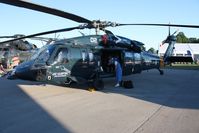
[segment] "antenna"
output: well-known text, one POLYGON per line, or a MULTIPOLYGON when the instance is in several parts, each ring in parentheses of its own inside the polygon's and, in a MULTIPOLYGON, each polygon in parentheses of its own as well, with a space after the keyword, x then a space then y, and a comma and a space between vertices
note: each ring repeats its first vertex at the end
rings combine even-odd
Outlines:
POLYGON ((178 28, 172 35, 176 34, 179 30, 178 28))
POLYGON ((83 32, 79 31, 79 32, 82 36, 86 36, 85 35, 83 32))

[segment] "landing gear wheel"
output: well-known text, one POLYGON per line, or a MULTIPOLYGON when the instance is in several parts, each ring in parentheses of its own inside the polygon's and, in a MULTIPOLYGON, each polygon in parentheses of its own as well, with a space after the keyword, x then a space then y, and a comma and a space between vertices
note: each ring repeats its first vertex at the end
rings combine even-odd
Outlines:
POLYGON ((73 82, 71 79, 67 78, 66 79, 65 83, 64 81, 64 86, 68 87, 72 87, 70 86, 74 83, 73 82))
POLYGON ((99 79, 98 80, 94 80, 92 84, 92 87, 96 90, 103 90, 104 88, 104 84, 103 80, 99 79))
POLYGON ((37 81, 41 81, 43 79, 42 75, 37 75, 35 79, 37 81))
POLYGON ((37 81, 43 81, 45 78, 45 76, 42 72, 42 70, 41 70, 37 71, 37 73, 35 79, 37 81))
POLYGON ((164 75, 164 71, 159 69, 160 75, 164 75))

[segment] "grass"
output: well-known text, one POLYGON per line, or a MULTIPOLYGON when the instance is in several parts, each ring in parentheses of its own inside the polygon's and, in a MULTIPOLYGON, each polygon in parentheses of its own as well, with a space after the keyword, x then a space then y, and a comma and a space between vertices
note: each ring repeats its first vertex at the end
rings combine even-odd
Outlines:
POLYGON ((188 63, 190 64, 173 64, 170 66, 169 67, 168 65, 164 67, 167 69, 176 69, 189 70, 199 70, 199 64, 192 64, 188 63))

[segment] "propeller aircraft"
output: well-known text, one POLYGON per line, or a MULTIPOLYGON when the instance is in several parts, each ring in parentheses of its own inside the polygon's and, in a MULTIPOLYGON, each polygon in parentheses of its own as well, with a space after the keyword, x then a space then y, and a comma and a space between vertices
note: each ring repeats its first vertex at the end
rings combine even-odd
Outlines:
POLYGON ((40 5, 25 1, 19 0, 11 1, 13 0, 0 0, 0 3, 2 3, 15 6, 33 10, 50 14, 69 19, 76 22, 81 23, 81 25, 73 27, 43 32, 21 37, 6 41, 0 43, 0 45, 6 43, 23 39, 54 33, 61 32, 65 32, 75 30, 92 29, 104 31, 105 35, 90 35, 56 40, 53 44, 46 45, 41 48, 32 56, 30 60, 22 63, 15 68, 12 73, 12 77, 14 76, 18 78, 31 80, 42 81, 50 83, 69 86, 72 82, 81 83, 87 83, 93 87, 97 89, 103 89, 104 85, 102 79, 108 77, 115 77, 115 67, 109 64, 109 57, 117 57, 122 67, 123 72, 123 76, 139 73, 145 70, 153 69, 157 69, 162 76, 163 72, 160 67, 161 61, 169 62, 169 57, 171 56, 175 41, 174 34, 168 36, 165 42, 169 43, 168 49, 162 61, 159 56, 152 54, 142 50, 144 44, 138 41, 129 39, 124 37, 115 35, 110 31, 105 28, 107 27, 130 26, 140 25, 143 26, 162 26, 194 28, 199 28, 199 25, 189 25, 167 24, 122 24, 113 22, 96 20, 92 21, 77 15, 69 13, 56 9, 40 5))

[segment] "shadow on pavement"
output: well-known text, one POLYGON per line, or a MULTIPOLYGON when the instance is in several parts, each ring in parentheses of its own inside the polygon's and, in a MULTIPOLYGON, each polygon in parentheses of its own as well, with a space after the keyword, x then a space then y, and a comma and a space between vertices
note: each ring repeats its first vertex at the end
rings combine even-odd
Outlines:
POLYGON ((3 133, 34 133, 45 133, 43 132, 52 133, 72 133, 72 131, 71 131, 65 127, 58 121, 54 118, 45 110, 39 105, 30 97, 22 91, 20 87, 17 85, 22 84, 42 84, 33 82, 18 80, 13 80, 13 81, 2 78, 0 78, 1 82, 0 89, 0 132, 3 133))

